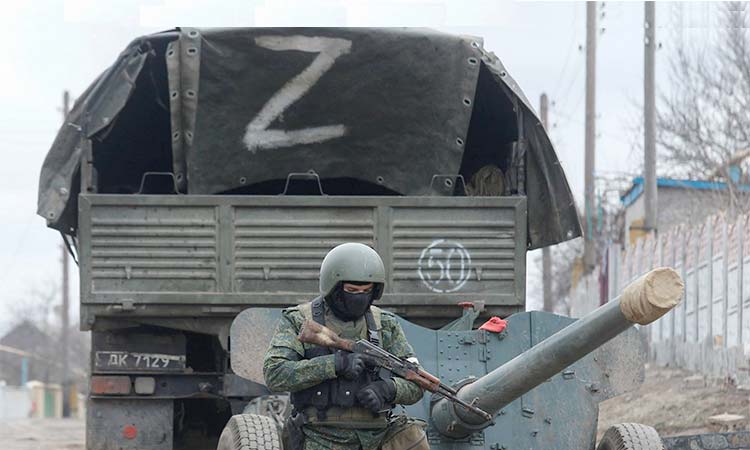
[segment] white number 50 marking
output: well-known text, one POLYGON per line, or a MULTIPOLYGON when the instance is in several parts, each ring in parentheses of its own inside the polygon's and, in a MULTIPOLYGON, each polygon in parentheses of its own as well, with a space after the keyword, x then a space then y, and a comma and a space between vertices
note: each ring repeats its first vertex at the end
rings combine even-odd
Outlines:
POLYGON ((268 100, 256 117, 247 126, 243 140, 248 149, 253 153, 259 149, 268 149, 320 142, 344 136, 347 128, 343 125, 321 126, 289 131, 283 130, 268 129, 269 125, 277 118, 292 104, 300 99, 332 66, 337 58, 349 52, 351 48, 351 41, 337 38, 297 36, 260 36, 255 38, 256 45, 275 51, 301 51, 319 54, 306 69, 288 82, 268 100))

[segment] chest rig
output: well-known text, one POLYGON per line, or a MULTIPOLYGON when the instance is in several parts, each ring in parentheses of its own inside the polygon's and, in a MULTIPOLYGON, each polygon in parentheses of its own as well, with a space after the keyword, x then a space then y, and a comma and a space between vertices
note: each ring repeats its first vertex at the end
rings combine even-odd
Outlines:
MULTIPOLYGON (((362 372, 358 378, 353 380, 348 380, 342 377, 338 377, 300 391, 291 393, 290 398, 292 404, 297 411, 301 411, 311 406, 317 410, 318 420, 326 420, 326 410, 331 407, 349 408, 360 405, 356 398, 357 392, 366 385, 379 379, 378 371, 368 368, 362 372)), ((380 333, 370 308, 364 315, 367 329, 367 337, 368 341, 380 347, 381 343, 380 333)), ((325 305, 323 297, 317 297, 311 304, 312 321, 325 326, 325 305)), ((305 359, 332 354, 333 350, 323 347, 314 346, 305 349, 304 355, 305 359)))

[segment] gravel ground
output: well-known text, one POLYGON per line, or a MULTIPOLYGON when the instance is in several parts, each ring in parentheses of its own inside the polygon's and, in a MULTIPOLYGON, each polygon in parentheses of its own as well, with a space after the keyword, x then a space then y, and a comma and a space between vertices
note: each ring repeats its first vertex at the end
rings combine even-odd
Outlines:
POLYGON ((0 449, 5 450, 84 450, 84 421, 77 419, 13 419, 6 421, 0 421, 0 449))

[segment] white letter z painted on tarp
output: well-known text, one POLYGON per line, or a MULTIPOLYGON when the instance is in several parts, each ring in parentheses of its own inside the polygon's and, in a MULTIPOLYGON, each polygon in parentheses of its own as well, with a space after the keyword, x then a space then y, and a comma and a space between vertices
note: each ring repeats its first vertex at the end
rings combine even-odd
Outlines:
POLYGON ((243 141, 249 150, 253 153, 259 149, 268 149, 320 142, 344 136, 347 128, 342 124, 336 125, 314 127, 291 131, 268 129, 268 126, 290 106, 304 96, 310 89, 332 66, 337 58, 349 52, 351 48, 351 41, 337 38, 296 36, 260 36, 255 38, 256 45, 275 51, 300 51, 319 54, 311 64, 302 72, 288 82, 268 100, 256 117, 247 126, 243 141))

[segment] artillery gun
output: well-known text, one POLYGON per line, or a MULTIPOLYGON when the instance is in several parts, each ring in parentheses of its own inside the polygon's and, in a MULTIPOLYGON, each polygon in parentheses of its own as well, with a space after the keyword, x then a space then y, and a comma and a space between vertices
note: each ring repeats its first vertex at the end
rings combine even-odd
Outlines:
MULTIPOLYGON (((405 408, 408 414, 428 423, 427 434, 432 449, 541 449, 574 450, 595 448, 599 402, 635 389, 643 379, 643 351, 640 336, 633 324, 646 325, 662 316, 681 301, 684 284, 675 271, 665 268, 654 270, 627 287, 620 296, 578 320, 542 312, 524 312, 509 316, 505 329, 498 333, 484 330, 460 329, 454 326, 444 330, 430 330, 406 321, 400 321, 408 339, 413 345, 423 368, 457 390, 459 399, 491 414, 491 421, 439 395, 427 396, 420 403, 405 408)), ((232 340, 237 346, 232 358, 235 372, 250 379, 258 375, 260 362, 241 350, 249 339, 266 344, 272 334, 258 332, 257 323, 274 322, 279 310, 255 308, 240 313, 232 328, 232 340)), ((637 424, 621 424, 611 428, 597 449, 662 450, 664 445, 653 427, 637 424)), ((236 415, 232 420, 250 424, 259 418, 251 413, 252 419, 236 415)), ((266 425, 267 438, 272 439, 277 429, 266 425)), ((469 320, 476 316, 469 306, 465 311, 469 320)), ((247 447, 219 446, 221 450, 247 447)), ((282 424, 281 417, 276 417, 276 424, 282 424)))

